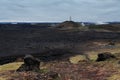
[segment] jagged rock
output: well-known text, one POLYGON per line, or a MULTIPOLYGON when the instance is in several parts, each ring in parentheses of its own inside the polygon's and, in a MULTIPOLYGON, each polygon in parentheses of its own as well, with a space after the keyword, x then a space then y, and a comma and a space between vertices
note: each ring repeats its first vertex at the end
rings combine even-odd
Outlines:
POLYGON ((39 71, 40 70, 39 65, 40 67, 40 60, 36 58, 35 58, 31 55, 26 55, 24 58, 24 64, 23 64, 16 70, 19 71, 39 71))
POLYGON ((108 59, 115 58, 116 58, 114 55, 109 52, 106 52, 98 54, 98 57, 96 61, 104 61, 108 59))

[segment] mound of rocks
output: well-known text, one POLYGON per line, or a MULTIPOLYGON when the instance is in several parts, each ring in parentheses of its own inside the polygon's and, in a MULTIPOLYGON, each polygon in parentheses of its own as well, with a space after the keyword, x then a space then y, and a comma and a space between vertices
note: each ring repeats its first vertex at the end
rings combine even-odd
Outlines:
POLYGON ((40 60, 39 59, 34 57, 31 55, 26 55, 24 58, 24 64, 21 65, 21 66, 16 70, 21 72, 22 71, 39 71, 40 70, 39 65, 40 67, 40 60))
POLYGON ((98 57, 96 61, 100 62, 98 61, 104 61, 110 59, 116 58, 114 55, 109 52, 103 52, 105 53, 100 53, 99 52, 98 57))

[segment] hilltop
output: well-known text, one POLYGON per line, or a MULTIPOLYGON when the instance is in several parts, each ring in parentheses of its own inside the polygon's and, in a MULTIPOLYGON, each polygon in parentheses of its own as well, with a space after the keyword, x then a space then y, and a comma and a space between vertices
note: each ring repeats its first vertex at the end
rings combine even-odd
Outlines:
POLYGON ((72 29, 80 27, 81 25, 73 21, 65 21, 61 23, 56 27, 60 28, 65 29, 72 29))

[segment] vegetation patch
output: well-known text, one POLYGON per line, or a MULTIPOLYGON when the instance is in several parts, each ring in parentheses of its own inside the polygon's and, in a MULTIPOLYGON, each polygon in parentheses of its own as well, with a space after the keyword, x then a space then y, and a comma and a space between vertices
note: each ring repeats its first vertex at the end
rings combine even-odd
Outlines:
POLYGON ((75 55, 77 56, 70 57, 69 60, 71 63, 76 64, 80 62, 81 61, 85 61, 86 59, 87 58, 83 55, 75 55))
POLYGON ((15 70, 19 68, 22 63, 23 65, 23 62, 12 62, 14 63, 10 63, 3 65, 0 66, 0 71, 6 71, 11 70, 15 70))
POLYGON ((112 75, 112 76, 107 79, 109 80, 119 80, 120 79, 120 75, 118 74, 114 74, 116 75, 112 75))
POLYGON ((97 54, 92 54, 88 55, 88 56, 91 62, 92 61, 96 61, 97 57, 98 57, 97 54))

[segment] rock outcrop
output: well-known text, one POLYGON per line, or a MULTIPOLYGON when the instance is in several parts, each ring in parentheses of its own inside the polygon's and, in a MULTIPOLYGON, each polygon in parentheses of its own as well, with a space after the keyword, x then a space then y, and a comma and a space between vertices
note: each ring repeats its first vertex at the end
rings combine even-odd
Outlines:
POLYGON ((104 61, 110 59, 116 58, 114 55, 109 52, 106 52, 98 54, 98 57, 96 61, 104 61))
POLYGON ((35 58, 31 55, 26 55, 24 58, 24 64, 21 65, 21 66, 16 70, 21 72, 22 71, 39 71, 40 70, 39 65, 40 67, 40 60, 36 58, 35 58))

